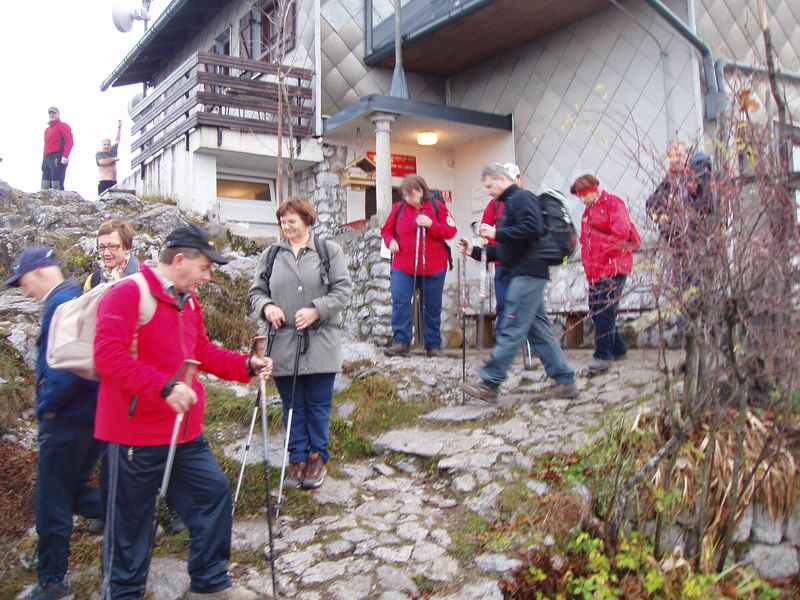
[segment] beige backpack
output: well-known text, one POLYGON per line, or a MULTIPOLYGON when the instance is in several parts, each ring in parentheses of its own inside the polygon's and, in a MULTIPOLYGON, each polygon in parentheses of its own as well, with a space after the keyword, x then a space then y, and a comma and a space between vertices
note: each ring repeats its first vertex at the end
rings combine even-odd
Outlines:
POLYGON ((151 320, 156 310, 156 300, 150 291, 148 284, 141 273, 134 273, 117 281, 98 285, 82 295, 58 306, 54 313, 49 327, 46 359, 50 368, 68 370, 86 379, 99 380, 94 363, 93 352, 98 306, 105 293, 116 285, 127 280, 135 281, 140 290, 139 316, 131 351, 135 355, 139 328, 151 320))

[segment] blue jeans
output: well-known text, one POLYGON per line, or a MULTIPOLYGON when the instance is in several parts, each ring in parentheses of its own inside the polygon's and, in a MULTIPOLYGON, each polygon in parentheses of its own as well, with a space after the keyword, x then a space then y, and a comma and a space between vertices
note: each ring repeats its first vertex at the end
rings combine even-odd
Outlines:
POLYGON ((479 371, 481 379, 495 388, 505 380, 507 371, 525 340, 529 341, 533 353, 539 357, 549 378, 554 379, 557 384, 575 383, 575 372, 567 363, 551 327, 546 312, 544 302, 544 293, 547 283, 547 279, 525 276, 515 276, 510 280, 507 288, 504 323, 488 361, 479 371))
MULTIPOLYGON (((104 540, 104 574, 110 565, 111 599, 138 599, 143 595, 148 555, 153 542, 153 523, 156 494, 163 476, 169 446, 125 446, 109 442, 107 453, 110 506, 106 518, 106 536, 104 540)), ((177 445, 167 495, 169 502, 187 526, 191 540, 188 564, 191 591, 201 593, 218 592, 231 586, 227 569, 231 545, 232 507, 229 482, 218 465, 203 434, 193 440, 177 445)))
POLYGON ((501 329, 504 316, 505 300, 507 292, 506 289, 507 287, 503 280, 504 268, 501 264, 495 264, 495 274, 494 278, 495 282, 496 315, 495 328, 495 336, 497 337, 501 329))
POLYGON ((39 450, 35 500, 36 528, 39 539, 38 546, 38 580, 40 584, 63 582, 68 567, 69 545, 73 525, 72 514, 78 514, 87 518, 102 518, 100 490, 89 486, 92 473, 102 451, 103 443, 93 437, 93 423, 60 420, 57 416, 52 419, 45 419, 40 422, 38 436, 39 450))
MULTIPOLYGON (((318 374, 298 375, 294 395, 292 422, 289 438, 289 461, 307 462, 309 452, 319 452, 325 464, 329 459, 328 445, 329 435, 329 425, 332 409, 333 388, 336 373, 322 373, 318 374)), ((292 376, 282 376, 273 378, 282 400, 284 429, 286 429, 292 396, 292 376)))
POLYGON ((600 360, 611 360, 617 356, 624 356, 627 352, 627 348, 617 328, 616 320, 619 302, 626 280, 626 275, 608 277, 589 284, 589 308, 595 328, 594 335, 595 347, 594 358, 600 360))
MULTIPOLYGON (((425 349, 440 348, 442 341, 440 332, 442 300, 446 271, 425 276, 417 275, 416 286, 420 293, 421 310, 422 316, 424 345, 425 349)), ((392 315, 391 321, 394 343, 410 346, 412 342, 412 301, 414 289, 414 277, 396 269, 391 269, 392 315)))

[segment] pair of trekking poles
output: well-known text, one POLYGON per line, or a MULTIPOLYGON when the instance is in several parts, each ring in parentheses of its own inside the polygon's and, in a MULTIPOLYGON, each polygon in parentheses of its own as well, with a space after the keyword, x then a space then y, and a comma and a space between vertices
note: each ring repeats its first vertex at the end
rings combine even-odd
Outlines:
MULTIPOLYGON (((420 261, 420 249, 421 251, 422 273, 421 305, 422 319, 424 323, 424 314, 426 306, 425 289, 425 277, 427 274, 426 255, 427 235, 427 229, 417 224, 415 236, 415 244, 414 263, 412 285, 411 312, 412 326, 411 343, 414 344, 414 328, 417 312, 417 292, 416 285, 418 273, 418 265, 420 261)), ((424 326, 423 329, 423 345, 424 347, 424 326)))

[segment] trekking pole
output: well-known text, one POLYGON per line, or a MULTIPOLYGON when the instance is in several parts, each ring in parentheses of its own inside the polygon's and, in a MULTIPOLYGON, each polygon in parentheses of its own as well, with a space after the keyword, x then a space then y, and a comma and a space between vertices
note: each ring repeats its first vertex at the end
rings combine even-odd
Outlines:
MULTIPOLYGON (((142 591, 141 595, 143 596, 146 589, 147 579, 149 572, 149 568, 152 557, 153 548, 157 535, 159 514, 166 500, 168 486, 174 461, 176 450, 178 437, 185 413, 181 412, 176 414, 174 424, 162 479, 157 496, 157 503, 154 511, 154 515, 152 543, 149 550, 144 580, 142 586, 142 591)), ((200 362, 192 359, 185 359, 182 365, 173 380, 181 380, 185 385, 190 386, 196 369, 200 364, 200 362)))
POLYGON ((294 403, 298 370, 302 343, 305 332, 304 330, 296 330, 297 341, 293 371, 292 385, 285 437, 284 451, 279 486, 279 492, 275 516, 278 517, 281 509, 282 495, 284 484, 284 479, 288 456, 294 403))
MULTIPOLYGON (((275 557, 273 535, 273 528, 269 469, 268 432, 266 398, 266 383, 263 378, 259 378, 259 393, 261 413, 262 441, 263 447, 266 501, 269 542, 269 556, 271 571, 273 598, 277 598, 277 588, 275 564, 275 557)), ((258 336, 254 341, 255 356, 265 357, 264 336, 258 336)), ((270 323, 268 335, 268 342, 266 346, 266 356, 270 356, 276 331, 270 323)))
POLYGON ((533 368, 532 357, 532 352, 531 348, 530 341, 526 339, 525 345, 524 360, 524 367, 526 370, 530 370, 533 368))
POLYGON ((411 308, 412 312, 411 317, 412 322, 411 341, 409 346, 413 346, 415 339, 415 333, 416 303, 416 285, 418 270, 418 265, 421 239, 420 234, 420 227, 416 225, 415 242, 414 263, 413 270, 412 289, 411 308))
POLYGON ((421 314, 420 316, 422 324, 421 332, 422 334, 423 348, 425 348, 425 339, 424 326, 425 320, 426 298, 425 294, 426 286, 427 269, 426 266, 426 251, 427 229, 423 227, 420 227, 421 235, 421 244, 422 248, 421 252, 422 258, 422 268, 421 291, 421 314))
POLYGON ((480 260, 481 265, 479 291, 479 316, 477 342, 479 355, 481 357, 483 352, 484 338, 485 302, 487 298, 487 260, 486 243, 481 247, 480 260))
MULTIPOLYGON (((466 257, 462 256, 460 260, 461 286, 461 296, 460 300, 461 304, 462 334, 462 383, 466 383, 466 316, 468 305, 468 301, 466 275, 466 257)), ((466 401, 466 394, 462 390, 462 401, 466 401)))
MULTIPOLYGON (((232 515, 235 514, 236 507, 238 500, 245 470, 247 457, 250 448, 255 425, 262 396, 264 396, 265 385, 263 381, 256 398, 246 443, 243 449, 242 456, 240 460, 240 470, 233 500, 232 515)), ((251 348, 251 353, 262 358, 265 354, 264 345, 267 338, 263 336, 254 336, 251 348)), ((266 356, 270 356, 272 344, 274 340, 275 332, 270 322, 268 331, 269 341, 266 350, 266 356)))

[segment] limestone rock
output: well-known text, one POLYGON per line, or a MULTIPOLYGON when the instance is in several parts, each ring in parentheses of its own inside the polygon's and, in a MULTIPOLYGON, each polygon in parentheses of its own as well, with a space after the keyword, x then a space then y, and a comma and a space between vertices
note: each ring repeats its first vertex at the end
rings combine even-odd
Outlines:
POLYGON ((172 600, 183 596, 189 588, 190 580, 185 562, 179 559, 154 557, 151 561, 147 584, 147 591, 154 600, 172 600))
POLYGON ((754 505, 752 531, 752 537, 753 541, 767 544, 779 544, 783 536, 783 520, 773 518, 766 507, 760 503, 754 505))
MULTIPOLYGON (((393 567, 384 565, 378 568, 377 573, 378 584, 384 590, 388 591, 401 592, 415 597, 419 594, 419 590, 411 577, 401 570, 393 567)), ((407 597, 403 594, 403 598, 407 597)))
POLYGON ((481 554, 475 558, 475 562, 481 570, 489 572, 497 572, 502 573, 513 570, 521 565, 521 561, 514 559, 510 559, 501 554, 481 554))
POLYGON ((795 576, 800 570, 800 566, 797 549, 791 545, 786 543, 778 545, 755 544, 750 547, 745 556, 744 561, 749 562, 760 576, 771 579, 783 579, 795 576))

